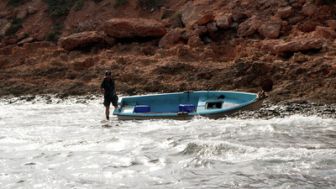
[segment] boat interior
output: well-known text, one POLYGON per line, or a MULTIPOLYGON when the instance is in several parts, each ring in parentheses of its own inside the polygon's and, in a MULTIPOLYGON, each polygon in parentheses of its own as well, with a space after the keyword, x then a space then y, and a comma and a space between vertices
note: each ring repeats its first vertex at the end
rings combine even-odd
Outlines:
POLYGON ((178 93, 164 94, 141 96, 125 97, 121 99, 120 105, 119 114, 160 114, 179 113, 198 114, 229 110, 235 108, 248 104, 256 99, 257 95, 252 93, 248 93, 226 92, 221 91, 217 92, 200 91, 198 92, 188 92, 178 93))

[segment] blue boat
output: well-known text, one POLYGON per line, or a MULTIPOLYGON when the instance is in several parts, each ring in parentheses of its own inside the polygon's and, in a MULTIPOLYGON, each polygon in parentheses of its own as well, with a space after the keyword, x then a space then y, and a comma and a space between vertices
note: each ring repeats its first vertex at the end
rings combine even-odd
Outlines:
POLYGON ((113 114, 117 116, 121 120, 134 120, 157 119, 190 119, 196 116, 201 116, 211 118, 220 118, 237 111, 249 109, 254 109, 260 107, 262 101, 256 93, 252 93, 229 91, 195 91, 191 92, 186 92, 172 93, 148 95, 124 97, 119 100, 119 108, 115 110, 113 114))

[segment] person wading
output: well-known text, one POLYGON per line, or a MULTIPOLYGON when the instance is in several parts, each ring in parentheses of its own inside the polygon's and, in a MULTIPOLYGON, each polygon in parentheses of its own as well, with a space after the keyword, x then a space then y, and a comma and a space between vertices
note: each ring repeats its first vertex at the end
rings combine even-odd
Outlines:
POLYGON ((110 108, 111 102, 115 109, 119 108, 118 107, 118 97, 116 94, 115 87, 115 83, 112 77, 111 72, 112 71, 106 71, 105 73, 105 77, 101 84, 101 90, 103 94, 104 92, 104 105, 106 109, 105 108, 106 119, 109 120, 110 108))

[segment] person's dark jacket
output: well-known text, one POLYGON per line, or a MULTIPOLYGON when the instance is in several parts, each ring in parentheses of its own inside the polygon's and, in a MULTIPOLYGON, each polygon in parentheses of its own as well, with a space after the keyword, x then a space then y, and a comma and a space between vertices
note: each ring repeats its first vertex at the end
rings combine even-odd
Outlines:
POLYGON ((104 96, 107 97, 112 97, 116 95, 115 86, 114 80, 110 78, 105 78, 101 84, 101 88, 104 89, 104 96))

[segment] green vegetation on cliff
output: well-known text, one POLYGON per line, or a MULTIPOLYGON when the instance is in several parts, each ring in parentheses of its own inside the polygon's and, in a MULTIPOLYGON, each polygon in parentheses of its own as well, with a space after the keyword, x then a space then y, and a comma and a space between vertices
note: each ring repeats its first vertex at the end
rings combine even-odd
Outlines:
POLYGON ((51 16, 53 20, 54 24, 54 25, 51 31, 47 34, 46 39, 46 40, 56 42, 61 34, 61 32, 63 28, 63 22, 66 17, 69 13, 72 8, 77 11, 82 9, 84 5, 84 0, 44 0, 45 3, 47 3, 49 16, 51 16))

